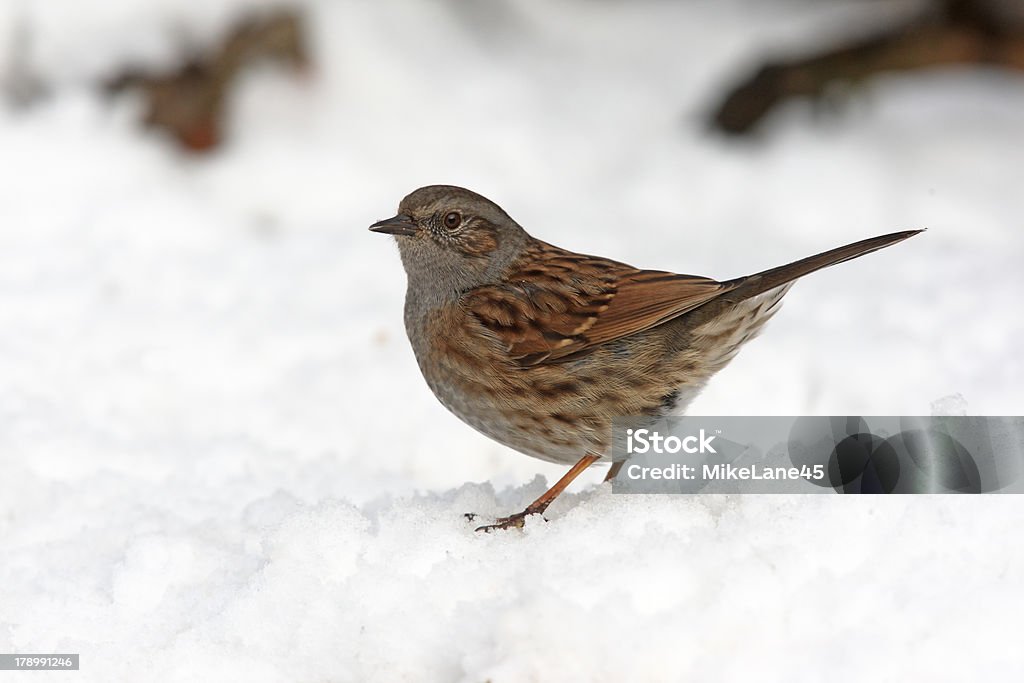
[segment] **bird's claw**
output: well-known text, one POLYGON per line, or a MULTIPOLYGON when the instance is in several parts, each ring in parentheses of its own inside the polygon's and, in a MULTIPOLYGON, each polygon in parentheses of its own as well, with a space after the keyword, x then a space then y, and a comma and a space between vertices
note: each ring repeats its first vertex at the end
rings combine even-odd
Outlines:
POLYGON ((520 529, 524 527, 526 518, 532 515, 541 513, 538 511, 525 510, 521 512, 502 518, 497 519, 494 524, 481 526, 476 529, 477 532, 481 532, 489 533, 495 530, 504 530, 512 528, 516 528, 520 529))

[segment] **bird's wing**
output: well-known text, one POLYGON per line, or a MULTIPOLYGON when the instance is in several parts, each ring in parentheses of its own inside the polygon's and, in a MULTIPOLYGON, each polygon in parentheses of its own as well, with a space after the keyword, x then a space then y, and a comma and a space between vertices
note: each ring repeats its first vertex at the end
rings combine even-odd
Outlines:
POLYGON ((503 284, 476 288, 465 295, 462 305, 505 345, 510 357, 525 366, 555 361, 590 349, 601 344, 646 330, 672 319, 705 303, 733 287, 708 278, 659 271, 641 270, 610 260, 568 252, 539 242, 504 279, 503 284))

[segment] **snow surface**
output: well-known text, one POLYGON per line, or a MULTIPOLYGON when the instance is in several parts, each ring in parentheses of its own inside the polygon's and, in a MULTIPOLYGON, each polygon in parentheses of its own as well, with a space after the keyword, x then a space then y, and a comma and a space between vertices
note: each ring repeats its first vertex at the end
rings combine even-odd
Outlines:
POLYGON ((31 674, 33 680, 184 681, 864 680, 1014 679, 1024 674, 1018 639, 1024 594, 1019 498, 614 497, 594 470, 526 530, 480 536, 462 512, 493 516, 520 509, 562 470, 501 448, 446 414, 420 378, 401 326, 404 276, 392 243, 365 230, 419 184, 463 184, 493 198, 537 236, 568 247, 653 267, 724 277, 745 274, 870 235, 921 226, 930 231, 902 245, 820 273, 794 288, 780 314, 692 406, 696 414, 924 414, 951 406, 977 414, 1022 414, 1022 361, 1024 80, 1003 73, 952 69, 880 79, 849 95, 836 114, 793 102, 772 117, 763 140, 746 145, 708 135, 701 118, 720 90, 770 51, 799 51, 881 21, 892 3, 592 2, 307 2, 317 68, 303 79, 270 67, 247 73, 233 101, 229 145, 206 159, 189 158, 136 124, 139 102, 98 98, 94 81, 123 63, 168 64, 181 46, 213 40, 245 3, 238 1, 109 0, 67 3, 0 0, 0 81, 17 26, 31 28, 29 67, 51 92, 33 108, 0 111, 0 652, 80 652, 79 674, 31 674))

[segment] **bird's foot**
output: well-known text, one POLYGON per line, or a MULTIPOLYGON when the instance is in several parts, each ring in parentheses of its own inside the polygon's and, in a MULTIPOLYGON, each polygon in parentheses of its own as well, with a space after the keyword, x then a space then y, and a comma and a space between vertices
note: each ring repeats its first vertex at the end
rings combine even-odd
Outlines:
POLYGON ((540 514, 543 510, 532 510, 528 507, 526 510, 506 517, 497 519, 494 524, 481 526, 476 529, 477 532, 484 532, 489 533, 495 530, 504 530, 512 528, 523 528, 525 524, 525 520, 531 515, 540 514))

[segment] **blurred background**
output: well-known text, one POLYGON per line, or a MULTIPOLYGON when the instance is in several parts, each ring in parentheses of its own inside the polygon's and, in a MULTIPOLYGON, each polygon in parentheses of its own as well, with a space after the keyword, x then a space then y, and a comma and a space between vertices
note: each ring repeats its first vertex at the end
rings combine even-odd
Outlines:
POLYGON ((401 325, 405 280, 393 242, 365 229, 419 185, 460 184, 494 199, 535 236, 555 244, 648 267, 729 279, 877 234, 926 226, 928 232, 890 249, 813 275, 794 288, 780 314, 691 407, 694 414, 1020 414, 1024 410, 1021 297, 1024 292, 1024 45, 1021 3, 1008 0, 498 0, 490 1, 0 0, 0 465, 0 526, 7 561, 0 587, 8 648, 140 636, 157 642, 180 626, 157 621, 140 630, 133 610, 157 606, 153 576, 206 576, 164 546, 222 558, 222 576, 247 576, 260 562, 251 534, 298 504, 340 498, 372 515, 393 495, 450 490, 467 482, 492 482, 498 491, 562 470, 506 450, 462 425, 435 401, 420 376, 401 325), (139 534, 157 533, 160 551, 139 550, 139 534), (59 620, 39 605, 44 592, 59 606, 59 620))

